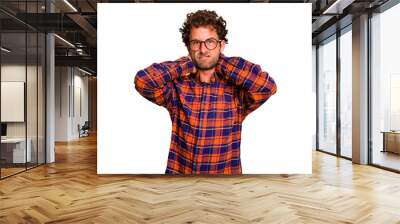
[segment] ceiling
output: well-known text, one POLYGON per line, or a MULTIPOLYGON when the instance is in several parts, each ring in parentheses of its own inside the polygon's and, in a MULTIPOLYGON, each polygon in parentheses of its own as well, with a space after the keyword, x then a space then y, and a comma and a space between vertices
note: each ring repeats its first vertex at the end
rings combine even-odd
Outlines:
MULTIPOLYGON (((96 73, 97 43, 97 3, 111 3, 164 2, 233 2, 224 0, 190 0, 186 1, 180 0, 171 1, 165 0, 156 0, 152 1, 146 0, 68 0, 47 0, 50 3, 46 10, 46 0, 24 1, 10 0, 0 0, 0 19, 2 32, 9 33, 3 38, 10 38, 6 41, 17 50, 19 46, 24 46, 25 40, 22 36, 21 32, 27 28, 32 31, 47 32, 55 32, 60 38, 55 38, 56 50, 56 65, 60 65, 79 66, 96 73), (61 39, 67 40, 70 44, 67 43, 61 39), (49 13, 51 7, 52 13, 49 13)), ((351 24, 351 17, 375 8, 386 2, 388 0, 275 0, 254 0, 250 1, 238 1, 242 2, 265 3, 312 3, 312 35, 314 44, 335 32, 335 26, 338 20, 346 21, 346 17, 351 24)), ((34 43, 28 45, 28 53, 31 47, 35 47, 34 43)), ((346 22, 342 22, 342 26, 346 26, 346 22)), ((19 48, 22 52, 24 48, 19 48)))

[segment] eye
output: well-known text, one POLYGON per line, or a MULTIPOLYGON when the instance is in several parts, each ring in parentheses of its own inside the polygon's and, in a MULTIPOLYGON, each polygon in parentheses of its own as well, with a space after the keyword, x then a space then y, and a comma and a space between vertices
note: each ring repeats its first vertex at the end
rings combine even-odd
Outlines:
POLYGON ((208 39, 206 40, 207 44, 213 44, 217 41, 215 39, 211 38, 212 39, 208 39))

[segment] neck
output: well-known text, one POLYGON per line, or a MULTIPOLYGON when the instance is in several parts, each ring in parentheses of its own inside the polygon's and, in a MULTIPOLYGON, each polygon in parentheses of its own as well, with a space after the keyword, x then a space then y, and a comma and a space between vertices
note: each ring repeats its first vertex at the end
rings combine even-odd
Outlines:
POLYGON ((205 70, 200 70, 196 73, 199 75, 201 83, 202 82, 210 83, 210 81, 212 76, 213 76, 215 69, 216 68, 211 68, 213 69, 205 70))

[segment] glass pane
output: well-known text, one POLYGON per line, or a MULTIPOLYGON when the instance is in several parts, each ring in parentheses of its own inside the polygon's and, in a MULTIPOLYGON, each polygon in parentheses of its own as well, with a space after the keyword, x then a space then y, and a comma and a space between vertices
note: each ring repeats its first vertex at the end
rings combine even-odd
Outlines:
POLYGON ((318 74, 318 107, 319 119, 318 126, 319 138, 318 136, 319 149, 327 152, 336 153, 336 41, 334 37, 333 40, 325 44, 319 46, 318 51, 318 63, 319 67, 318 74))
MULTIPOLYGON (((27 163, 28 169, 37 165, 37 131, 37 100, 38 96, 37 91, 37 76, 38 70, 37 66, 38 62, 38 51, 37 47, 38 43, 37 31, 29 29, 27 32, 27 97, 27 109, 27 138, 28 150, 30 147, 30 158, 27 163)), ((40 10, 37 1, 32 1, 27 3, 26 11, 28 14, 28 19, 32 24, 36 24, 38 22, 37 17, 31 17, 32 13, 36 13, 40 10)))
POLYGON ((25 170, 26 161, 30 159, 31 152, 28 144, 28 152, 26 149, 26 137, 25 102, 26 80, 26 34, 21 32, 22 33, 1 33, 1 39, 2 53, 1 62, 1 119, 2 127, 1 154, 2 178, 21 171, 25 170))
POLYGON ((38 48, 38 61, 39 59, 38 68, 38 80, 37 78, 38 84, 38 144, 37 142, 38 148, 38 163, 41 164, 45 163, 45 56, 46 58, 45 49, 45 36, 43 33, 39 33, 38 40, 39 43, 38 48))
MULTIPOLYGON (((316 45, 313 45, 312 48, 312 89, 313 95, 312 100, 313 110, 313 117, 316 117, 316 113, 315 112, 317 108, 316 107, 316 94, 317 96, 316 89, 316 77, 317 73, 316 68, 317 68, 316 53, 316 45)), ((313 150, 317 149, 316 144, 316 119, 313 121, 315 122, 313 126, 313 134, 312 138, 313 146, 313 150)))
POLYGON ((374 15, 372 19, 372 66, 372 125, 372 163, 393 169, 400 170, 400 90, 400 64, 397 59, 400 58, 400 34, 398 31, 398 21, 400 21, 400 3, 392 8, 380 14, 374 15))
MULTIPOLYGON (((7 23, 0 23, 1 41, 1 92, 2 93, 1 102, 2 141, 0 147, 0 176, 3 178, 10 175, 45 162, 45 77, 44 73, 45 57, 45 35, 37 32, 34 28, 27 26, 23 23, 10 17, 0 11, 0 19, 7 20, 7 23)), ((27 18, 30 24, 34 24, 38 22, 32 13, 43 13, 45 10, 45 0, 39 1, 1 1, 0 7, 21 18, 27 18)))
POLYGON ((37 165, 37 156, 38 158, 37 149, 37 135, 38 129, 37 120, 37 102, 38 95, 37 88, 37 76, 38 70, 37 66, 38 60, 38 50, 37 48, 38 44, 37 32, 31 32, 27 34, 28 41, 27 62, 27 109, 27 134, 28 150, 30 147, 30 157, 27 164, 28 168, 32 167, 37 165))
POLYGON ((341 67, 340 90, 340 108, 341 112, 340 116, 341 124, 341 155, 351 158, 352 156, 352 34, 351 30, 340 36, 340 61, 341 67))

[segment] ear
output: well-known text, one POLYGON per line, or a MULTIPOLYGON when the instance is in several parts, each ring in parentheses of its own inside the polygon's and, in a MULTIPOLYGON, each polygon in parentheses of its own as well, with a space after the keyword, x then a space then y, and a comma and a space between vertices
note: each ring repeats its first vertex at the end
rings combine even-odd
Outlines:
POLYGON ((225 44, 225 40, 222 40, 221 43, 220 53, 223 53, 225 46, 226 42, 225 44))

